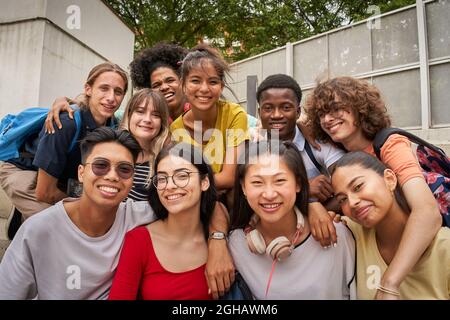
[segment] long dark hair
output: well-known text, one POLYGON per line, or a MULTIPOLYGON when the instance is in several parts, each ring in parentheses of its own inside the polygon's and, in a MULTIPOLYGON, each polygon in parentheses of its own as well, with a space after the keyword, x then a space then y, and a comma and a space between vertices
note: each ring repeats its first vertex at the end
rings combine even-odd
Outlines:
MULTIPOLYGON (((183 158, 197 168, 200 174, 200 179, 209 178, 209 188, 205 191, 202 192, 200 202, 200 219, 203 227, 205 238, 206 240, 208 237, 208 230, 210 219, 216 203, 217 195, 212 169, 207 163, 200 150, 196 147, 190 144, 184 143, 179 143, 175 144, 171 144, 163 148, 157 156, 155 160, 154 168, 156 174, 160 161, 170 155, 183 158)), ((157 218, 163 220, 168 217, 168 211, 162 204, 159 198, 156 187, 151 183, 149 191, 149 201, 157 218)))
MULTIPOLYGON (((375 157, 365 152, 359 151, 347 153, 334 164, 331 175, 333 175, 338 168, 350 166, 354 165, 358 165, 365 169, 371 170, 377 173, 379 176, 384 177, 384 171, 388 168, 379 160, 375 157)), ((402 210, 409 214, 411 210, 410 209, 405 197, 398 183, 397 184, 394 193, 395 199, 399 205, 402 210)))
POLYGON ((296 193, 296 198, 295 205, 306 217, 308 214, 308 208, 309 186, 308 179, 302 157, 298 149, 294 143, 287 141, 281 142, 277 140, 269 140, 250 143, 246 145, 245 151, 239 159, 236 172, 234 192, 234 206, 231 215, 231 221, 230 230, 241 228, 245 228, 249 223, 250 219, 254 212, 248 203, 241 186, 247 172, 248 168, 254 160, 254 159, 264 155, 278 155, 284 162, 297 179, 297 183, 301 186, 300 192, 296 193))

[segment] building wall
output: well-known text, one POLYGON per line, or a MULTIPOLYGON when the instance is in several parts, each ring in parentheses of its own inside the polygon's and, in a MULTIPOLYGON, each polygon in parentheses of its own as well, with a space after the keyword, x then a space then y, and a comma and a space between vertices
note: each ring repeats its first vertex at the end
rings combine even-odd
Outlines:
POLYGON ((96 65, 103 62, 103 58, 84 47, 81 43, 70 38, 59 30, 52 24, 46 23, 45 25, 42 60, 42 71, 40 83, 39 105, 44 106, 49 105, 57 96, 63 96, 74 97, 83 92, 84 82, 87 78, 88 72, 96 65))
POLYGON ((24 19, 28 19, 38 17, 44 17, 46 9, 47 4, 47 0, 0 0, 0 22, 14 22, 18 20, 24 19))
MULTIPOLYGON (((101 0, 0 0, 0 118, 9 113, 16 113, 26 107, 35 106, 50 106, 57 96, 75 96, 82 92, 84 83, 90 70, 96 65, 107 60, 117 63, 126 70, 133 58, 134 48, 134 34, 101 0)), ((130 95, 130 91, 124 100, 122 108, 130 95)))
MULTIPOLYGON (((450 151, 450 64, 450 0, 417 0, 416 4, 363 21, 284 46, 262 54, 234 63, 232 67, 230 86, 237 95, 239 102, 250 110, 254 110, 254 106, 247 106, 247 96, 255 93, 247 92, 247 76, 257 76, 259 84, 268 75, 278 73, 286 73, 291 75, 299 82, 305 97, 311 92, 317 81, 338 76, 351 76, 368 80, 380 89, 387 104, 388 110, 393 120, 393 125, 407 129, 435 143, 443 145, 450 151)), ((233 99, 228 93, 227 98, 233 99)))
POLYGON ((132 32, 102 1, 96 0, 47 0, 46 13, 46 17, 58 26, 106 58, 126 68, 133 59, 134 47, 134 36, 132 32), (67 9, 71 6, 76 6, 80 8, 80 13, 81 21, 79 29, 70 29, 67 27, 71 20, 71 14, 67 13, 67 9))
POLYGON ((45 23, 44 21, 30 21, 14 24, 0 25, 0 118, 4 115, 18 110, 24 106, 34 106, 39 105, 39 86, 41 75, 42 45, 43 47, 45 23))

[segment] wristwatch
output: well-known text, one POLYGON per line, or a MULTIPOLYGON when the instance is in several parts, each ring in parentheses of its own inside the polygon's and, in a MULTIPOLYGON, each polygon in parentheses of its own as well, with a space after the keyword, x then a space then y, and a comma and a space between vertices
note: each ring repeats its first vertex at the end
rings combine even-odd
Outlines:
POLYGON ((222 240, 226 240, 226 238, 227 238, 225 233, 218 231, 217 231, 210 233, 209 238, 209 239, 222 240))

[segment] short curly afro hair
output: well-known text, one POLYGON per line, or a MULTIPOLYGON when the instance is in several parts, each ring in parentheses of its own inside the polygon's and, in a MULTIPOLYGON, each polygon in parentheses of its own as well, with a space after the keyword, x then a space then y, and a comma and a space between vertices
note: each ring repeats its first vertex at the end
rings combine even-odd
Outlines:
POLYGON ((257 100, 259 104, 261 96, 264 91, 274 88, 279 89, 291 89, 294 93, 297 99, 298 106, 300 104, 302 97, 302 93, 301 89, 299 85, 295 79, 285 74, 276 74, 268 76, 265 80, 262 81, 257 90, 257 100))
POLYGON ((187 54, 188 50, 178 45, 164 42, 160 42, 150 48, 143 49, 130 64, 131 76, 134 87, 139 89, 146 88, 150 88, 150 78, 152 73, 159 67, 167 67, 172 69, 180 78, 180 73, 181 63, 187 54))

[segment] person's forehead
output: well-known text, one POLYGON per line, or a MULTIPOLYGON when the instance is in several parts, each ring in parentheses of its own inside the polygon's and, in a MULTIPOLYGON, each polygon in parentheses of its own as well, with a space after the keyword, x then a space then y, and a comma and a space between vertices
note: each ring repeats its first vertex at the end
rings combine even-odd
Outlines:
POLYGON ((268 88, 261 93, 261 102, 262 100, 271 99, 283 99, 288 100, 293 102, 297 102, 297 97, 293 89, 289 88, 268 88))
POLYGON ((153 81, 159 81, 169 77, 173 77, 178 79, 178 77, 174 70, 171 68, 167 66, 162 66, 155 69, 150 76, 153 81))
POLYGON ((212 62, 208 60, 205 60, 193 66, 189 72, 189 76, 195 76, 214 77, 219 77, 218 73, 215 67, 212 62))
POLYGON ((247 173, 250 175, 256 175, 267 176, 271 177, 277 174, 286 174, 290 172, 290 170, 283 158, 276 154, 262 154, 262 155, 251 157, 249 161, 250 162, 247 173))
POLYGON ((158 163, 158 167, 157 170, 160 171, 175 170, 181 168, 187 168, 192 169, 194 166, 191 162, 181 157, 169 154, 169 155, 164 158, 158 163))
POLYGON ((92 159, 98 158, 102 158, 110 160, 112 162, 123 162, 121 161, 133 162, 133 158, 131 152, 124 146, 119 143, 115 142, 103 142, 95 145, 92 150, 87 159, 88 161, 92 159))
POLYGON ((348 165, 341 167, 336 168, 331 178, 333 179, 331 179, 333 186, 344 186, 350 181, 359 176, 364 176, 366 177, 368 173, 370 173, 371 172, 367 169, 362 167, 358 164, 350 164, 352 165, 348 165))
POLYGON ((114 84, 118 83, 121 85, 123 85, 124 81, 122 77, 116 72, 111 71, 107 71, 100 74, 96 79, 94 83, 94 84, 98 85, 107 84, 115 83, 114 84))

